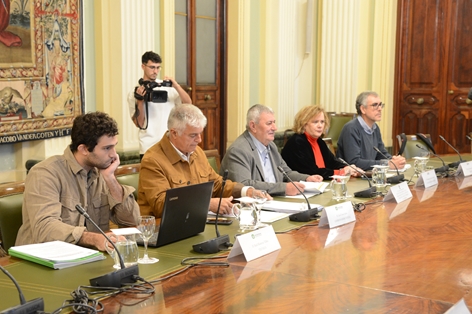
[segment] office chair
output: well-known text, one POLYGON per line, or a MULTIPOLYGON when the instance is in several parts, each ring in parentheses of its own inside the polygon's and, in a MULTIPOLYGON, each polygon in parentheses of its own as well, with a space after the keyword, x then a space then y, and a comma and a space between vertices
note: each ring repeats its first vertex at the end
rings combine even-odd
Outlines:
POLYGON ((337 143, 342 129, 346 123, 350 121, 356 117, 356 114, 352 113, 341 113, 339 114, 335 114, 330 116, 330 125, 326 135, 324 136, 327 138, 331 138, 332 144, 333 147, 336 152, 337 148, 337 143))
MULTIPOLYGON (((406 159, 411 159, 411 158, 419 156, 426 151, 429 151, 428 147, 430 146, 426 144, 416 135, 404 135, 406 138, 406 143, 404 146, 404 150, 402 154, 406 159), (423 149, 416 147, 417 143, 420 147, 424 148, 423 149)), ((400 147, 402 146, 402 136, 401 134, 396 136, 400 147)), ((424 134, 425 138, 430 139, 430 135, 428 134, 424 134)))
POLYGON ((7 253, 10 247, 15 245, 18 231, 22 223, 22 206, 23 200, 24 182, 15 182, 15 183, 4 185, 0 189, 0 237, 2 241, 2 246, 7 253))

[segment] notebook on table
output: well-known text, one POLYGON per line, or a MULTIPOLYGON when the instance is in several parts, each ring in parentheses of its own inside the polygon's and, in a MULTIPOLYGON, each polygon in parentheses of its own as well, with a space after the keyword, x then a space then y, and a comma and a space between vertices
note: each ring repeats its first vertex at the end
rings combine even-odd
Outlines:
MULTIPOLYGON (((201 183, 167 190, 160 224, 159 231, 152 236, 148 243, 148 247, 160 247, 195 235, 204 231, 206 223, 208 211, 213 189, 213 181, 201 183)), ((137 244, 143 245, 142 237, 137 236, 137 244)))

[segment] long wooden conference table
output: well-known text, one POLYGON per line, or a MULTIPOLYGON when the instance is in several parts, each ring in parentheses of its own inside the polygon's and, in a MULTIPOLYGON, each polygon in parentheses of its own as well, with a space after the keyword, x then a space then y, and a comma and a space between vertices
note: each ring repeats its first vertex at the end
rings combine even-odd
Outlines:
MULTIPOLYGON (((468 305, 472 305, 472 223, 471 197, 472 187, 467 178, 441 177, 437 186, 426 189, 411 186, 412 198, 400 203, 366 199, 350 198, 353 203, 367 202, 365 210, 356 213, 356 222, 336 228, 318 227, 315 221, 307 224, 291 222, 286 218, 273 223, 282 249, 247 263, 242 256, 227 260, 229 267, 199 266, 192 267, 171 278, 155 284, 155 294, 138 297, 127 293, 106 299, 104 313, 444 313, 463 297, 468 305)), ((79 285, 87 285, 90 279, 112 271, 113 260, 108 256, 106 260, 60 270, 53 270, 40 265, 10 257, 0 259, 0 263, 15 277, 28 300, 43 296, 47 312, 57 309, 79 285)), ((139 265, 140 276, 152 280, 182 269, 181 260, 187 257, 208 257, 192 252, 192 245, 215 237, 214 225, 207 225, 205 232, 194 237, 156 249, 149 249, 149 254, 160 259, 158 263, 150 265, 139 265)), ((0 272, 0 310, 19 304, 18 293, 9 279, 0 272)), ((335 204, 329 192, 310 198, 310 202, 328 206, 335 204)), ((349 194, 369 186, 366 180, 352 178, 348 184, 349 194)), ((237 231, 237 221, 231 225, 219 227, 221 234, 229 234, 232 240, 237 231)), ((434 157, 427 165, 438 166, 442 165, 434 157)), ((408 179, 414 174, 411 168, 404 174, 408 179)), ((454 162, 457 158, 451 157, 446 159, 454 162)))

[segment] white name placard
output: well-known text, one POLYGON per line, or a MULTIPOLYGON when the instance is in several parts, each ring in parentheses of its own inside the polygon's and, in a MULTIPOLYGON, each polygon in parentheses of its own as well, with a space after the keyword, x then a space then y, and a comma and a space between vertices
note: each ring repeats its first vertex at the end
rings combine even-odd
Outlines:
POLYGON ((415 187, 416 194, 419 201, 420 202, 422 202, 432 197, 437 189, 438 185, 434 185, 434 186, 426 188, 417 188, 415 187))
POLYGON ((325 242, 325 248, 336 245, 342 242, 346 241, 350 239, 356 222, 352 222, 342 226, 330 229, 327 238, 325 242))
POLYGON ((408 200, 398 203, 385 203, 385 206, 389 215, 389 219, 392 219, 397 216, 403 213, 407 210, 408 206, 412 199, 408 199, 408 200), (386 208, 389 207, 391 208, 386 208))
POLYGON ((327 207, 322 211, 320 221, 318 226, 321 227, 328 224, 330 229, 356 220, 353 207, 351 202, 347 201, 342 203, 327 207))
POLYGON ((412 194, 408 186, 407 182, 402 182, 402 183, 392 186, 386 196, 385 196, 383 202, 388 201, 393 199, 398 203, 399 203, 410 198, 412 198, 412 194))
POLYGON ((455 178, 458 189, 462 189, 467 188, 472 186, 472 177, 464 177, 460 176, 462 177, 457 177, 455 178))
POLYGON ((445 314, 469 314, 471 313, 468 308, 465 302, 464 298, 463 298, 460 300, 455 304, 447 311, 446 310, 445 314))
POLYGON ((472 161, 468 161, 470 162, 464 162, 460 163, 457 170, 455 174, 457 176, 462 176, 466 177, 472 175, 472 161))
POLYGON ((236 241, 233 246, 228 258, 231 258, 243 254, 247 262, 255 259, 280 249, 281 247, 276 235, 272 226, 269 226, 262 228, 236 237, 236 241))
POLYGON ((432 170, 431 170, 421 173, 415 185, 415 187, 423 186, 426 188, 433 186, 438 184, 438 182, 436 174, 434 169, 432 170))

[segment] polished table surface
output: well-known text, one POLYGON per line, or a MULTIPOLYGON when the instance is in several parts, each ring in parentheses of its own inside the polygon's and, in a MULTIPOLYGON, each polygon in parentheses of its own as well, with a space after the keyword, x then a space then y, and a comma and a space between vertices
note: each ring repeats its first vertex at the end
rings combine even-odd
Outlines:
MULTIPOLYGON (((156 291, 152 297, 137 299, 129 295, 120 295, 105 301, 105 313, 341 313, 443 313, 462 298, 472 306, 472 269, 472 212, 469 206, 471 189, 467 178, 441 177, 437 186, 428 189, 411 187, 413 198, 400 203, 350 198, 354 202, 369 202, 365 210, 356 214, 356 222, 336 228, 318 227, 315 222, 306 225, 285 220, 274 223, 282 249, 247 263, 242 256, 228 260, 230 267, 193 267, 172 278, 155 285, 156 291)), ((26 299, 45 296, 46 310, 51 311, 59 306, 57 298, 67 299, 70 292, 79 284, 86 285, 90 277, 110 271, 111 259, 63 270, 51 270, 39 265, 10 258, 1 261, 15 277, 26 292, 26 299)), ((192 244, 214 237, 214 228, 209 224, 204 233, 176 244, 150 250, 150 255, 159 257, 162 261, 153 265, 140 265, 140 274, 147 279, 153 279, 181 268, 179 264, 182 257, 197 256, 188 249, 192 244)), ((19 303, 13 285, 0 276, 0 310, 19 303), (13 296, 5 300, 5 294, 13 296)), ((310 202, 327 206, 335 204, 328 192, 310 199, 310 202)), ((349 194, 368 186, 365 180, 351 179, 349 183, 349 194)), ((235 222, 232 226, 220 226, 220 233, 233 235, 237 231, 235 222)), ((413 173, 409 169, 406 178, 413 173)))

